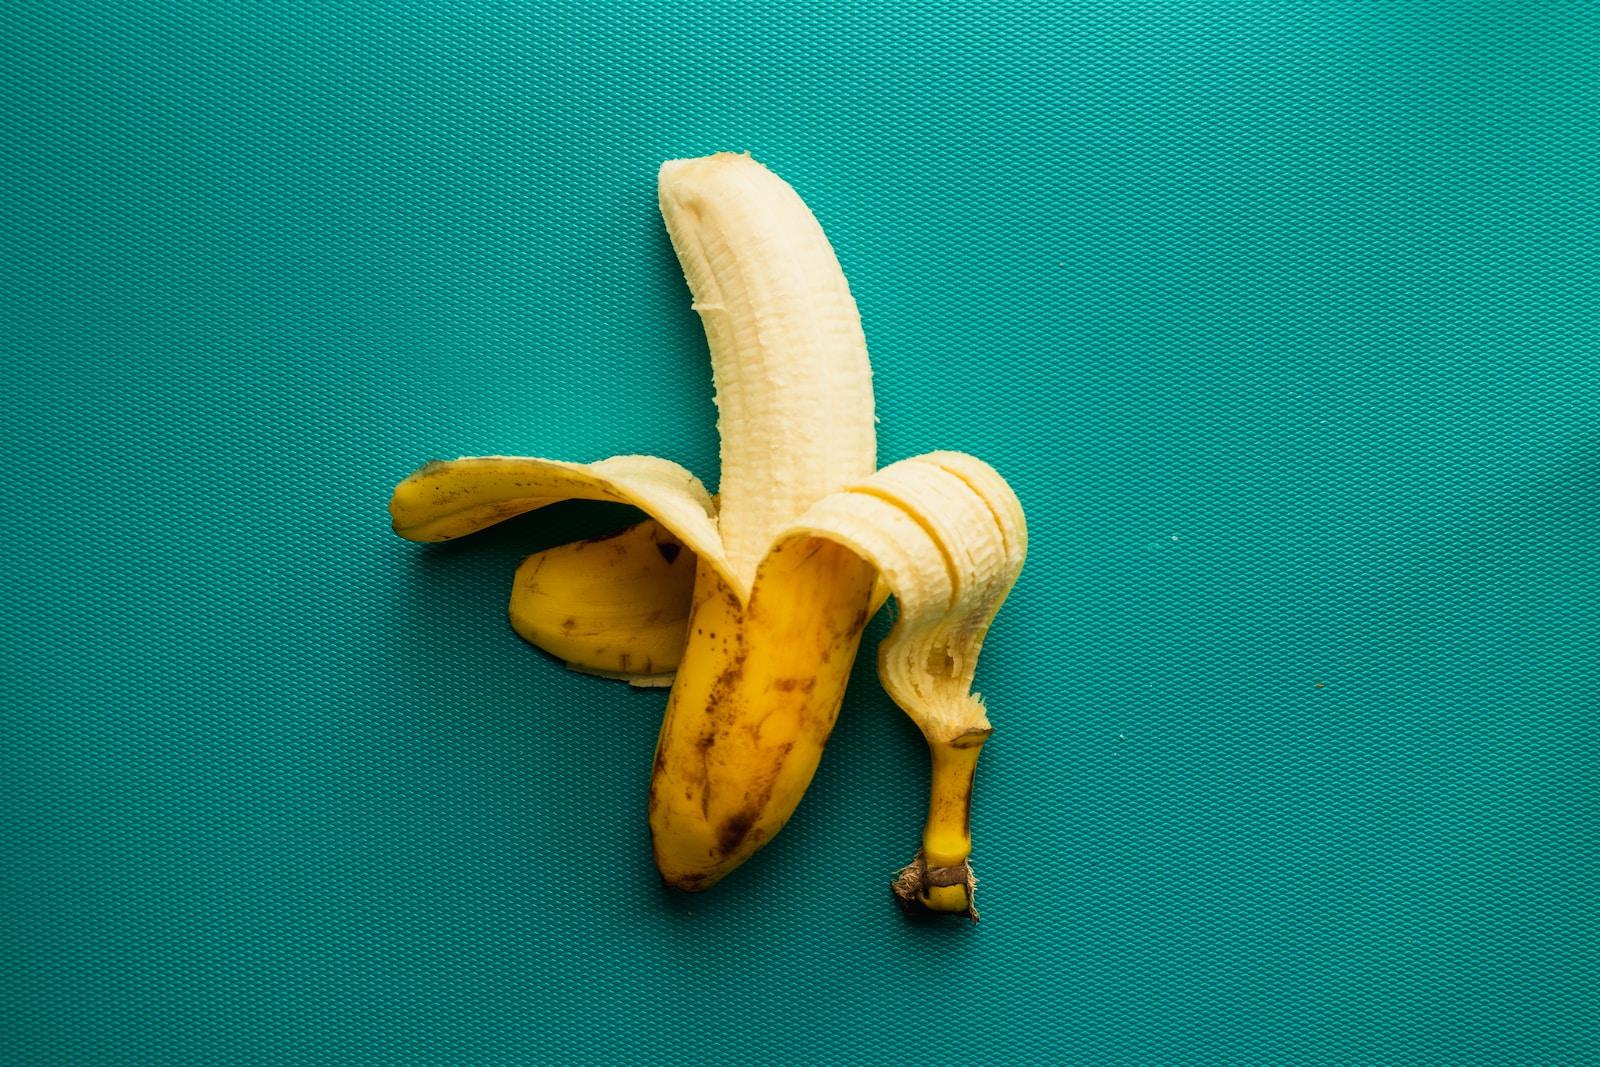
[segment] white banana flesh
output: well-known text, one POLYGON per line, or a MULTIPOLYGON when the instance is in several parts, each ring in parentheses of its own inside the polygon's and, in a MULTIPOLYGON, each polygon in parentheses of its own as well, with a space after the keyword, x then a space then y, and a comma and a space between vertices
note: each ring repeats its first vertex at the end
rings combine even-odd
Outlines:
POLYGON ((747 589, 778 532, 823 496, 876 470, 876 440, 870 364, 857 308, 830 244, 812 212, 788 184, 747 155, 723 153, 704 158, 669 161, 659 169, 659 205, 708 339, 718 408, 722 474, 718 521, 729 567, 747 589))

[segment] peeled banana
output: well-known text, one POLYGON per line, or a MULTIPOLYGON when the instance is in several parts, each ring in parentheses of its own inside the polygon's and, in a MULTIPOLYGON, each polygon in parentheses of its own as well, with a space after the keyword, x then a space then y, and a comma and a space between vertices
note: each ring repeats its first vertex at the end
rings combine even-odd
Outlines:
POLYGON ((831 246, 812 213, 790 186, 744 153, 664 163, 659 176, 660 208, 709 341, 719 415, 722 481, 715 501, 686 469, 654 457, 624 456, 587 464, 495 455, 428 464, 399 484, 389 505, 395 531, 413 541, 445 540, 566 498, 609 500, 639 506, 653 520, 615 537, 539 552, 519 568, 509 610, 518 633, 582 671, 672 687, 656 748, 648 806, 655 861, 666 883, 685 890, 705 890, 781 830, 809 784, 838 713, 863 629, 888 593, 898 601, 899 619, 878 650, 878 672, 890 696, 919 724, 929 744, 933 768, 929 813, 918 855, 892 885, 903 904, 974 917, 969 808, 977 755, 991 728, 971 683, 984 636, 1026 558, 1026 527, 1019 501, 999 475, 973 456, 940 451, 877 469, 871 373, 857 308, 831 246))

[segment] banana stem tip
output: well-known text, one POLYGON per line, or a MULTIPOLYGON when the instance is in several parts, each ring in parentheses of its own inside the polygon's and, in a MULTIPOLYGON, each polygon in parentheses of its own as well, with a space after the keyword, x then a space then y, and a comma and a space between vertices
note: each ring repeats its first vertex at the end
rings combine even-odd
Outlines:
POLYGON ((906 915, 916 917, 935 915, 962 915, 974 922, 978 922, 979 914, 974 905, 976 880, 969 861, 956 866, 928 868, 923 851, 919 849, 912 862, 900 871, 890 886, 894 899, 906 915))

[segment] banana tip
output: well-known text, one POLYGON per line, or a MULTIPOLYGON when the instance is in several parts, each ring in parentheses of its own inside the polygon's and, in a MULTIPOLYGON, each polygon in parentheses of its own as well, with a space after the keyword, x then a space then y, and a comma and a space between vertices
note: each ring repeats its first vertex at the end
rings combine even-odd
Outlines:
POLYGON ((908 917, 919 918, 948 915, 962 915, 975 923, 980 917, 974 905, 976 880, 969 862, 956 867, 927 868, 923 852, 919 849, 913 861, 899 872, 890 887, 894 900, 908 917))

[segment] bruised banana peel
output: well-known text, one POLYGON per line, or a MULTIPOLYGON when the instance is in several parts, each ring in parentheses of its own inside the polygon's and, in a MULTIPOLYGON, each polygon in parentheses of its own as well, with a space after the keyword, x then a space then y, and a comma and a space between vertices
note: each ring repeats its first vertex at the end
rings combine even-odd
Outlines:
POLYGON ((934 769, 929 816, 918 857, 895 884, 904 902, 975 917, 968 852, 972 770, 989 721, 970 688, 983 636, 1022 565, 1027 538, 1020 506, 1000 475, 969 455, 936 452, 877 470, 871 376, 857 309, 827 238, 805 204, 786 183, 746 155, 723 154, 662 165, 660 207, 709 341, 719 414, 722 480, 717 500, 683 467, 654 457, 624 456, 587 464, 502 455, 429 464, 398 485, 390 506, 395 530, 413 541, 447 540, 558 501, 576 498, 632 503, 655 522, 603 541, 538 553, 520 569, 510 611, 519 633, 579 669, 649 685, 673 677, 652 771, 649 810, 655 860, 665 882, 685 890, 705 890, 780 831, 810 783, 839 709, 863 628, 889 591, 899 600, 899 619, 877 652, 880 677, 892 698, 918 723, 929 743, 934 769), (649 554, 668 542, 681 546, 682 558, 651 562, 649 554), (629 635, 648 635, 648 656, 620 648, 629 635), (595 593, 609 574, 625 587, 614 596, 595 593), (693 560, 692 591, 683 569, 693 560))

